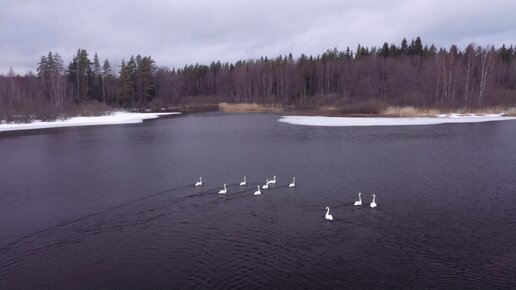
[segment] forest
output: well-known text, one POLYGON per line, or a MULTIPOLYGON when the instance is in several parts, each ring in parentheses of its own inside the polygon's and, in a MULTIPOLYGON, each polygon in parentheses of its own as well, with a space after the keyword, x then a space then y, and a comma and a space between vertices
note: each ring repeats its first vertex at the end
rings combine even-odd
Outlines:
POLYGON ((140 108, 155 108, 181 105, 225 102, 232 103, 254 103, 305 108, 316 108, 328 106, 353 110, 374 110, 363 104, 382 104, 431 108, 481 108, 495 106, 508 107, 516 105, 516 47, 503 45, 499 47, 470 45, 462 49, 455 45, 445 48, 426 44, 418 37, 409 41, 403 39, 399 44, 391 43, 370 47, 358 45, 355 49, 330 49, 319 55, 301 55, 296 58, 291 54, 225 63, 215 61, 208 65, 204 64, 187 65, 181 68, 171 68, 158 66, 151 56, 131 56, 123 60, 119 66, 113 67, 108 59, 101 61, 96 52, 92 56, 81 48, 67 65, 58 52, 50 52, 40 58, 36 71, 20 75, 11 68, 7 75, 0 75, 0 119, 10 120, 53 117, 65 114, 79 114, 87 111, 140 108))

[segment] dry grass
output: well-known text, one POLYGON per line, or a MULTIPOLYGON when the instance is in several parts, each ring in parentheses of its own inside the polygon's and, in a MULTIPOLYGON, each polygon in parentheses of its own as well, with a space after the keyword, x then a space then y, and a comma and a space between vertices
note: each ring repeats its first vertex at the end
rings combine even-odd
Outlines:
POLYGON ((337 107, 332 105, 330 106, 321 106, 319 109, 322 111, 329 111, 332 112, 341 110, 337 107))
POLYGON ((479 115, 494 114, 499 114, 503 113, 507 116, 516 116, 516 107, 498 107, 476 108, 469 108, 453 109, 441 110, 433 108, 417 108, 409 106, 405 107, 390 106, 380 113, 380 115, 391 117, 431 117, 435 116, 439 114, 448 114, 452 113, 468 115, 471 114, 479 115))
POLYGON ((281 112, 283 111, 283 107, 279 105, 268 105, 266 106, 261 104, 253 103, 227 103, 223 102, 218 104, 219 110, 225 112, 281 112))
POLYGON ((498 106, 494 107, 483 108, 471 109, 462 109, 458 111, 459 113, 464 114, 473 114, 477 115, 494 114, 499 114, 503 113, 507 116, 516 116, 516 107, 505 107, 498 106))
POLYGON ((516 107, 511 107, 513 108, 509 108, 504 111, 506 116, 516 116, 516 107))
POLYGON ((390 106, 383 111, 379 114, 386 116, 393 117, 419 117, 423 116, 426 117, 430 117, 438 115, 440 113, 439 110, 435 109, 431 109, 417 108, 409 106, 406 107, 390 106))

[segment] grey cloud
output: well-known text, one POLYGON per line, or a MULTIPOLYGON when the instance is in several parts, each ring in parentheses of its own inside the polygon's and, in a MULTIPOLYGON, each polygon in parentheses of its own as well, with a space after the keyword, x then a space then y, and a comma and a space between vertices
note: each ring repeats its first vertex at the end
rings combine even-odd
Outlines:
POLYGON ((429 0, 364 1, 312 0, 256 1, 234 0, 204 1, 198 0, 148 1, 101 1, 54 0, 46 1, 28 0, 24 1, 4 0, 0 4, 0 72, 6 72, 11 65, 19 73, 35 69, 39 57, 51 50, 61 53, 67 62, 78 48, 86 48, 91 54, 97 51, 101 57, 117 63, 133 54, 152 55, 159 65, 180 67, 193 63, 208 63, 214 60, 229 61, 267 56, 271 57, 291 52, 298 56, 302 53, 317 54, 334 47, 343 48, 350 46, 353 50, 358 43, 365 45, 379 45, 386 41, 399 43, 403 37, 411 38, 420 35, 425 43, 434 43, 439 46, 448 46, 454 42, 465 47, 470 41, 481 45, 516 44, 516 24, 513 20, 516 2, 511 0, 472 1, 466 0, 433 1, 429 0))

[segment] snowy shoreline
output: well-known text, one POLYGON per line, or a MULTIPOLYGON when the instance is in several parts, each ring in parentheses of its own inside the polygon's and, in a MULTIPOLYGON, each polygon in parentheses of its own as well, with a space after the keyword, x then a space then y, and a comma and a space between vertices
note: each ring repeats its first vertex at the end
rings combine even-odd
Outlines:
POLYGON ((314 116, 282 116, 278 121, 295 125, 316 126, 345 127, 356 126, 404 126, 427 125, 432 125, 452 123, 473 123, 497 121, 516 120, 516 117, 506 117, 502 114, 471 115, 449 114, 446 115, 442 114, 434 117, 350 117, 336 117, 314 116))
POLYGON ((68 119, 45 122, 41 121, 36 121, 29 123, 0 123, 0 132, 11 131, 40 129, 66 127, 85 126, 112 125, 121 124, 129 124, 140 123, 144 120, 157 118, 160 116, 181 114, 180 112, 160 113, 133 113, 118 111, 120 112, 115 112, 109 115, 102 116, 80 117, 73 117, 68 119))

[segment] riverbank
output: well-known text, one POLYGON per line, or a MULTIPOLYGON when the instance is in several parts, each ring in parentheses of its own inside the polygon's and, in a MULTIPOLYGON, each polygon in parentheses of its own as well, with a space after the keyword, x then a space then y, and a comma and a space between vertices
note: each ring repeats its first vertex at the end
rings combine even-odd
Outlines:
POLYGON ((144 120, 157 118, 161 116, 182 114, 179 112, 153 113, 139 113, 118 111, 102 116, 96 116, 74 117, 62 120, 46 121, 35 120, 35 121, 28 123, 0 123, 0 132, 11 131, 41 129, 64 127, 87 126, 110 125, 142 123, 144 120))
POLYGON ((6 120, 0 120, 0 132, 63 127, 107 125, 139 123, 144 120, 157 118, 160 116, 189 113, 221 111, 221 112, 262 113, 273 113, 282 114, 280 121, 293 124, 319 126, 382 126, 405 125, 427 125, 449 123, 471 123, 491 121, 511 120, 516 118, 516 108, 495 107, 476 109, 445 109, 386 106, 381 107, 375 102, 364 103, 357 105, 341 107, 331 106, 301 106, 295 105, 283 106, 279 104, 235 103, 202 103, 198 102, 169 107, 153 108, 139 108, 126 111, 97 111, 93 110, 83 112, 76 117, 61 117, 57 119, 44 119, 29 121, 10 122, 6 120))
POLYGON ((442 117, 447 115, 462 116, 480 116, 496 114, 507 116, 516 116, 516 108, 512 107, 507 108, 503 107, 469 108, 448 109, 436 108, 418 108, 410 106, 380 106, 375 103, 366 103, 341 107, 333 106, 303 106, 293 105, 283 106, 279 104, 266 104, 268 105, 253 103, 218 103, 218 110, 224 112, 248 112, 271 113, 281 113, 287 115, 314 116, 343 117, 442 117))

